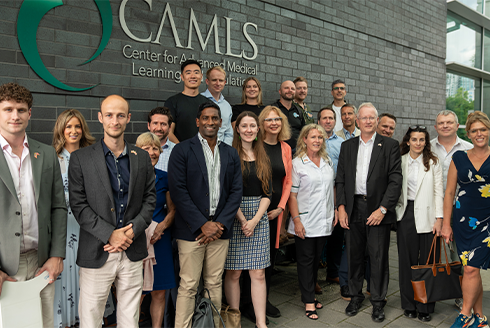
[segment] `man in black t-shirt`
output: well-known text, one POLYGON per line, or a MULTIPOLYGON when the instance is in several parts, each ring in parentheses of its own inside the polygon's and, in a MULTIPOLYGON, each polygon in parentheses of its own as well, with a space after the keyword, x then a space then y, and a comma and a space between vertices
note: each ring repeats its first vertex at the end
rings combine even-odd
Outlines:
POLYGON ((181 66, 181 78, 184 83, 184 91, 173 96, 167 99, 164 105, 165 107, 169 108, 174 121, 171 126, 168 138, 173 142, 177 143, 193 137, 197 134, 198 130, 196 126, 196 117, 199 105, 208 101, 206 97, 199 94, 199 89, 202 79, 202 75, 201 66, 199 62, 193 59, 188 59, 181 66))
POLYGON ((304 118, 302 113, 302 109, 299 109, 293 102, 295 94, 295 86, 293 82, 289 80, 282 82, 279 91, 280 99, 276 102, 271 105, 277 107, 285 114, 288 119, 289 124, 291 128, 291 138, 286 141, 290 146, 294 153, 296 146, 297 139, 299 135, 301 130, 305 124, 304 118))

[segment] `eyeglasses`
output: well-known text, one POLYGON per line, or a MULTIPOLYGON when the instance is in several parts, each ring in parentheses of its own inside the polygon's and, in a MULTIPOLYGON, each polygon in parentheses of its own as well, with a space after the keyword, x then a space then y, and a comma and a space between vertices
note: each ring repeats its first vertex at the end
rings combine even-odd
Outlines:
POLYGON ((364 122, 367 121, 375 121, 376 119, 376 117, 363 117, 359 118, 359 120, 364 122))
POLYGON ((270 123, 274 122, 277 123, 281 122, 282 118, 280 117, 276 117, 274 118, 265 118, 264 121, 270 123))
POLYGON ((345 87, 335 87, 332 89, 336 91, 340 89, 342 91, 346 90, 345 89, 345 87))
POLYGON ((422 130, 426 130, 426 127, 421 125, 412 125, 414 126, 410 126, 409 129, 411 130, 415 130, 417 129, 422 130))

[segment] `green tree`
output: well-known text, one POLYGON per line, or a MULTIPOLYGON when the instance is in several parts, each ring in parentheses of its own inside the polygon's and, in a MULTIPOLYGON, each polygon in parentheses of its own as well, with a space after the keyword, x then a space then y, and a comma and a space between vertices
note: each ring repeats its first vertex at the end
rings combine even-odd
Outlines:
MULTIPOLYGON (((467 118, 468 112, 474 110, 474 100, 471 101, 469 100, 468 91, 465 91, 461 86, 457 91, 455 95, 446 98, 446 108, 455 112, 458 118, 460 124, 465 124, 467 118)), ((466 132, 462 129, 458 129, 458 136, 466 140, 470 140, 466 136, 466 132)))

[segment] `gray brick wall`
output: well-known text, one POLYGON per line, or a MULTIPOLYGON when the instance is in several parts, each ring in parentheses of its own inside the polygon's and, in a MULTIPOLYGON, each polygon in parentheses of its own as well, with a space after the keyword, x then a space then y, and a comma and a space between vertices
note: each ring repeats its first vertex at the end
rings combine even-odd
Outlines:
MULTIPOLYGON (((347 99, 357 105, 366 101, 373 102, 380 112, 390 112, 399 118, 395 137, 399 140, 409 125, 416 123, 431 126, 436 113, 445 108, 445 89, 446 1, 406 0, 395 1, 379 0, 318 1, 252 0, 228 0, 174 1, 153 0, 152 12, 145 1, 128 1, 126 15, 128 26, 135 35, 144 39, 150 34, 155 38, 166 3, 170 6, 182 46, 187 46, 190 9, 193 9, 204 39, 215 13, 218 17, 220 51, 226 52, 226 17, 231 18, 231 48, 233 53, 239 53, 243 48, 249 56, 253 51, 240 30, 246 21, 258 25, 258 31, 248 29, 260 52, 253 62, 243 61, 251 66, 258 65, 257 78, 262 82, 265 104, 277 100, 280 81, 302 75, 309 79, 309 94, 307 101, 314 111, 331 102, 330 83, 338 78, 345 79, 348 89, 347 99)), ((126 36, 119 25, 119 7, 122 0, 111 0, 113 16, 113 30, 109 44, 100 56, 87 65, 78 66, 91 57, 98 47, 102 32, 100 17, 94 2, 86 0, 66 0, 64 5, 47 12, 40 24, 37 35, 38 48, 46 67, 61 81, 71 86, 82 87, 100 83, 97 87, 85 92, 70 92, 57 89, 40 79, 28 65, 20 49, 16 34, 17 15, 22 1, 0 1, 0 83, 15 81, 29 88, 34 94, 33 114, 29 128, 30 136, 47 143, 51 142, 51 133, 57 115, 67 108, 78 108, 86 117, 95 136, 100 138, 102 131, 97 119, 97 111, 102 98, 112 93, 121 94, 131 102, 132 122, 127 129, 127 139, 132 143, 146 128, 146 114, 151 108, 163 104, 166 98, 182 90, 183 86, 167 79, 132 76, 132 65, 172 70, 178 70, 178 65, 127 59, 122 55, 122 47, 128 43, 135 49, 177 55, 183 54, 220 62, 224 59, 239 62, 238 59, 214 53, 214 33, 210 38, 206 50, 201 53, 196 31, 192 34, 194 50, 176 48, 167 17, 160 39, 160 44, 135 42, 126 36)), ((239 102, 241 93, 238 87, 227 86, 223 93, 231 104, 239 102)), ((247 74, 231 73, 235 77, 246 78, 247 74)), ((203 81, 201 92, 206 89, 203 81)))

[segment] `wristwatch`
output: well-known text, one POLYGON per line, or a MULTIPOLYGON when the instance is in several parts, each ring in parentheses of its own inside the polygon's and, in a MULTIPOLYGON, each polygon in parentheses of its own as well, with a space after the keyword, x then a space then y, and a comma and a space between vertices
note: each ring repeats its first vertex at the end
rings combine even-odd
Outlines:
POLYGON ((385 215, 386 215, 387 211, 384 207, 380 206, 379 208, 382 214, 385 215))

